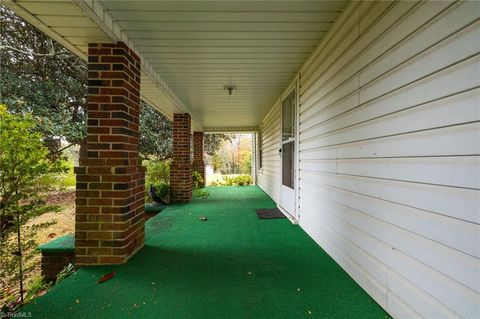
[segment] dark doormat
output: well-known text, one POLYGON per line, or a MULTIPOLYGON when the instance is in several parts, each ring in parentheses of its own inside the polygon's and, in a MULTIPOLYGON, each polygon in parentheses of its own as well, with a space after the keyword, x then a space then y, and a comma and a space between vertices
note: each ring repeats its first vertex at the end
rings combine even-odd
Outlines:
POLYGON ((275 219, 286 218, 286 216, 277 208, 271 208, 267 209, 256 209, 256 212, 259 219, 275 219))

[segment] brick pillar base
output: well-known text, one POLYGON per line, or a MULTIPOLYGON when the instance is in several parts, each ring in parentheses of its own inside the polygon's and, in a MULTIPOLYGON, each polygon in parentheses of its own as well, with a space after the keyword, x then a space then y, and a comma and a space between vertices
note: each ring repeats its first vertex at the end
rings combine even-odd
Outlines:
POLYGON ((42 275, 46 281, 55 281, 58 274, 69 264, 74 264, 74 252, 42 252, 41 265, 41 271, 42 275))
POLYGON ((139 136, 140 70, 140 61, 137 55, 123 43, 117 44, 89 44, 87 116, 88 120, 87 143, 87 156, 80 159, 80 165, 74 170, 77 174, 75 248, 75 262, 79 265, 114 264, 123 263, 144 245, 144 168, 139 164, 138 149, 139 136))
POLYGON ((194 152, 194 157, 192 167, 193 170, 199 172, 202 177, 203 181, 199 186, 203 188, 205 185, 205 173, 204 152, 203 153, 204 145, 204 133, 202 132, 194 132, 193 144, 194 152))
POLYGON ((192 195, 192 174, 191 151, 191 118, 189 114, 174 114, 173 129, 173 160, 170 167, 170 201, 173 203, 187 202, 191 201, 192 195))

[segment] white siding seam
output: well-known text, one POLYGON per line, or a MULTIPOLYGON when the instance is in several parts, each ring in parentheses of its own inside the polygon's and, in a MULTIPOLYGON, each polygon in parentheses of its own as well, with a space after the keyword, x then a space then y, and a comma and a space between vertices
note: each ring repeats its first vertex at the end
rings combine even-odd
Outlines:
MULTIPOLYGON (((410 180, 402 179, 389 178, 376 176, 361 175, 357 174, 342 173, 338 173, 338 162, 337 160, 336 167, 336 175, 367 178, 373 178, 386 181, 394 181, 411 183, 425 185, 438 186, 443 187, 447 187, 459 189, 472 190, 480 190, 480 188, 471 187, 465 186, 452 185, 435 183, 425 182, 414 181, 410 180)), ((323 174, 324 171, 314 169, 302 168, 303 171, 314 171, 322 172, 323 174)), ((303 160, 304 163, 307 160, 303 160)))
MULTIPOLYGON (((375 278, 375 274, 372 274, 370 269, 363 267, 346 254, 333 243, 336 241, 331 241, 324 238, 322 239, 323 243, 319 242, 318 238, 314 236, 310 233, 308 227, 304 231, 321 247, 325 247, 325 250, 334 261, 342 267, 345 272, 351 277, 356 279, 358 285, 358 277, 351 271, 350 267, 345 267, 345 263, 347 263, 354 267, 356 271, 360 273, 363 277, 368 277, 369 282, 375 285, 380 285, 386 291, 387 287, 375 278), (342 259, 338 258, 341 254, 342 259)), ((336 235, 346 243, 355 246, 356 245, 343 235, 325 225, 322 225, 324 232, 329 232, 336 235)), ((360 254, 370 257, 377 263, 387 269, 387 266, 377 259, 373 257, 365 250, 357 246, 360 254)), ((368 289, 365 291, 376 301, 381 304, 383 302, 368 289)), ((382 277, 384 282, 386 281, 386 272, 382 277)))
MULTIPOLYGON (((476 86, 442 96, 410 106, 371 118, 346 126, 321 134, 313 136, 309 138, 303 138, 302 140, 304 143, 319 137, 328 135, 373 121, 393 115, 408 111, 436 102, 480 89, 480 86, 476 86)), ((469 124, 478 122, 478 120, 471 120, 473 121, 462 122, 454 124, 445 125, 409 131, 407 131, 400 133, 385 135, 380 135, 372 138, 353 140, 344 143, 330 144, 321 147, 328 147, 369 140, 379 138, 391 137, 406 134, 416 133, 424 131, 469 124)), ((355 112, 365 106, 367 106, 373 101, 368 101, 324 121, 314 125, 311 127, 300 132, 305 133, 326 123, 332 120, 347 114, 355 112)))
POLYGON ((389 298, 388 297, 390 292, 389 285, 389 273, 391 270, 390 266, 388 265, 387 264, 386 279, 386 289, 385 300, 386 310, 389 311, 390 309, 388 302, 389 298))
MULTIPOLYGON (((473 255, 470 253, 452 246, 444 242, 441 242, 418 231, 410 229, 404 226, 399 225, 387 220, 388 219, 378 217, 370 213, 365 211, 361 211, 352 207, 346 205, 335 200, 321 196, 323 200, 331 202, 338 206, 347 208, 360 214, 363 214, 381 222, 386 223, 392 226, 403 230, 412 234, 412 235, 419 236, 423 238, 444 246, 456 251, 467 255, 480 261, 479 256, 473 255)), ((404 205, 366 195, 365 195, 356 192, 357 195, 362 196, 369 197, 373 199, 387 202, 404 206, 404 205)), ((327 185, 322 185, 323 188, 332 189, 337 188, 332 186, 327 185)), ((348 193, 355 193, 347 190, 339 189, 343 192, 348 193)), ((469 222, 464 222, 474 225, 479 225, 469 222)), ((314 195, 313 194, 307 191, 304 192, 314 195)), ((422 210, 417 208, 413 208, 417 210, 422 210)), ((378 240, 383 242, 379 237, 378 240)), ((385 244, 389 245, 388 243, 384 242, 385 244)))
MULTIPOLYGON (((385 135, 381 135, 373 137, 356 140, 352 140, 345 142, 324 145, 322 146, 302 149, 302 152, 308 150, 328 148, 329 147, 345 145, 355 143, 387 138, 405 135, 424 132, 434 130, 460 126, 478 123, 480 122, 479 120, 471 120, 473 121, 462 122, 453 124, 438 126, 415 130, 392 134, 385 135)), ((303 139, 303 142, 306 142, 317 139, 319 137, 332 134, 334 132, 347 129, 358 125, 356 124, 336 130, 328 132, 324 134, 318 135, 308 138, 303 139)), ((425 103, 420 104, 406 109, 390 113, 385 115, 386 116, 404 111, 421 105, 425 103)), ((362 124, 385 117, 383 115, 376 118, 373 118, 359 123, 357 124, 362 124)), ((465 90, 467 91, 458 92, 458 94, 463 93, 470 91, 471 90, 465 90)), ((429 103, 437 100, 433 100, 428 102, 429 103)), ((480 87, 475 87, 474 89, 480 88, 480 87)), ((446 97, 449 97, 457 94, 451 95, 446 97)))
MULTIPOLYGON (((336 76, 355 61, 359 55, 360 55, 368 49, 377 41, 382 37, 374 39, 367 45, 362 49, 350 60, 346 63, 336 72, 329 78, 324 81, 322 85, 321 85, 311 92, 306 95, 303 93, 300 95, 302 99, 307 100, 313 95, 326 85, 330 80, 336 76)), ((362 39, 362 35, 369 31, 371 27, 375 26, 374 22, 384 17, 390 10, 392 10, 395 4, 396 3, 392 2, 389 7, 378 16, 375 21, 365 30, 354 39, 351 44, 340 53, 336 55, 336 60, 340 58, 345 55, 348 51, 362 39)), ((314 72, 308 76, 303 77, 306 78, 305 82, 311 82, 311 83, 306 85, 305 83, 302 86, 302 92, 308 91, 313 85, 317 84, 316 82, 320 78, 322 74, 327 72, 331 68, 336 64, 334 63, 330 64, 323 70, 319 74, 315 75, 318 70, 314 70, 314 72)), ((412 11, 420 3, 418 3, 404 14, 394 23, 389 27, 389 29, 394 27, 396 22, 400 21, 412 11)), ((357 72, 350 76, 345 82, 349 80, 361 71, 357 71, 357 72)), ((335 53, 336 46, 332 48, 328 48, 331 50, 331 54, 335 53)), ((382 54, 370 63, 365 66, 366 67, 382 56, 382 54)), ((304 111, 311 107, 310 105, 307 109, 303 110, 304 111)), ((364 13, 367 14, 368 10, 364 13)), ((360 19, 358 23, 361 23, 360 19)), ((385 53, 389 51, 387 50, 385 53)))
MULTIPOLYGON (((400 90, 412 85, 416 83, 424 80, 437 74, 448 70, 458 65, 459 64, 472 62, 477 61, 480 54, 479 52, 468 56, 460 60, 454 62, 448 65, 429 73, 422 76, 404 84, 384 93, 369 100, 364 101, 364 103, 368 103, 372 102, 392 93, 400 90)), ((359 88, 361 94, 363 89, 371 84, 373 82, 369 82, 369 84, 366 84, 359 88)), ((390 72, 387 73, 381 76, 383 77, 390 72)))
MULTIPOLYGON (((410 205, 405 204, 400 202, 390 200, 383 198, 370 195, 340 187, 338 187, 320 182, 316 180, 315 181, 307 178, 302 178, 302 181, 316 185, 321 185, 325 187, 335 188, 342 191, 347 192, 374 199, 379 199, 383 201, 401 206, 418 210, 431 214, 437 215, 442 217, 456 219, 456 220, 476 225, 480 225, 480 223, 455 217, 450 215, 443 214, 439 212, 426 209, 410 205)), ((321 172, 324 174, 335 176, 341 175, 341 174, 326 172, 321 172)), ((376 180, 380 178, 378 178, 367 176, 363 176, 362 178, 376 180)), ((440 187, 451 187, 449 186, 440 185, 440 187)), ((354 176, 357 177, 359 176, 354 176)), ((397 182, 399 181, 394 181, 397 182)))
MULTIPOLYGON (((329 211, 323 208, 322 209, 322 213, 325 214, 331 218, 336 219, 352 228, 353 229, 370 238, 377 241, 386 246, 392 248, 392 250, 395 254, 402 253, 406 255, 410 258, 416 262, 429 268, 439 273, 453 281, 456 282, 463 287, 473 291, 478 297, 478 286, 478 282, 472 284, 472 286, 467 286, 466 281, 462 282, 457 279, 459 278, 452 277, 452 274, 446 273, 440 269, 434 267, 427 262, 418 259, 402 249, 396 247, 395 243, 388 243, 384 241, 376 236, 359 227, 350 221, 344 218, 340 217, 329 211)), ((454 250, 451 252, 456 252, 457 256, 462 253, 454 250)), ((478 258, 468 257, 473 260, 476 259, 478 262, 478 258)), ((435 243, 440 247, 445 245, 435 243)), ((394 228, 398 228, 402 231, 399 227, 393 225, 394 228)), ((392 267, 396 266, 393 263, 391 266, 392 267)), ((414 236, 419 236, 418 234, 414 234, 414 236)), ((357 211, 357 213, 364 214, 362 213, 357 211)), ((456 270, 458 276, 458 270, 456 270)), ((386 265, 388 266, 388 262, 386 265)), ((345 237, 345 235, 342 236, 345 237)))
MULTIPOLYGON (((454 157, 452 158, 465 157, 480 157, 480 155, 475 153, 468 154, 457 154, 435 155, 414 155, 396 156, 392 156, 358 157, 345 157, 339 158, 337 155, 337 158, 329 158, 317 159, 321 161, 340 160, 373 160, 377 159, 381 160, 382 159, 403 159, 426 158, 449 158, 454 157)), ((476 121, 472 122, 462 123, 462 124, 471 124, 480 123, 480 121, 476 121)), ((448 126, 444 126, 440 128, 456 127, 460 125, 452 125, 448 126)), ((303 150, 300 152, 304 153, 312 150, 311 148, 307 150, 303 150)), ((303 159, 303 161, 314 161, 314 159, 303 159)), ((398 135, 404 135, 403 133, 398 135)), ((318 147, 314 149, 319 149, 318 147)))
MULTIPOLYGON (((445 36, 445 37, 426 47, 416 53, 407 59, 399 63, 385 72, 374 78, 368 82, 365 83, 361 88, 366 86, 387 74, 392 72, 400 68, 416 58, 432 50, 446 42, 465 30, 475 25, 480 19, 479 18, 445 36)), ((412 36, 412 34, 405 38, 405 42, 412 36)), ((452 64, 443 68, 447 68, 456 63, 452 63, 452 64)), ((366 68, 362 68, 359 73, 365 69, 366 68)), ((438 72, 444 69, 437 69, 438 72)), ((474 56, 477 54, 470 55, 470 57, 474 56)), ((465 60, 469 58, 469 57, 466 57, 465 60)), ((462 59, 457 62, 463 61, 462 59)), ((388 54, 388 51, 384 52, 388 54)))
MULTIPOLYGON (((351 144, 357 144, 361 142, 379 140, 384 140, 393 137, 405 136, 409 136, 420 133, 432 131, 438 131, 450 128, 470 126, 475 124, 480 123, 480 120, 473 120, 475 121, 461 122, 456 124, 452 124, 440 126, 437 126, 429 128, 403 132, 393 134, 377 136, 362 139, 354 141, 350 141, 329 145, 319 146, 305 147, 300 149, 303 154, 322 150, 338 146, 345 146, 351 144)), ((322 158, 325 159, 363 159, 367 157, 364 157, 339 157, 338 153, 339 149, 337 147, 336 152, 336 157, 332 158, 322 158)), ((450 154, 445 156, 465 156, 465 154, 468 156, 477 156, 477 153, 473 154, 468 154, 465 153, 461 154, 452 155, 450 154)), ((442 155, 430 155, 431 157, 440 156, 444 156, 442 155)), ((413 155, 416 157, 422 157, 422 155, 413 155)), ((374 158, 381 158, 381 156, 374 156, 374 158)), ((393 156, 389 157, 383 157, 386 158, 392 158, 393 156)), ((373 158, 370 155, 368 158, 373 158)))
MULTIPOLYGON (((302 96, 303 98, 307 100, 325 85, 340 72, 355 62, 358 58, 360 56, 386 35, 388 30, 395 28, 397 24, 401 22, 415 9, 422 4, 421 2, 416 4, 406 12, 399 17, 395 22, 391 24, 383 34, 378 37, 374 39, 369 43, 347 62, 346 62, 344 66, 329 78, 325 80, 321 86, 317 88, 306 97, 302 96)), ((373 64, 384 56, 403 43, 419 30, 432 21, 435 20, 435 16, 428 21, 422 25, 399 40, 386 50, 365 65, 359 70, 355 72, 349 78, 344 81, 345 82, 349 80, 360 73, 364 69, 368 67, 373 64)), ((358 37, 353 41, 352 46, 358 43, 364 38, 358 37)), ((325 72, 335 64, 331 64, 323 71, 325 72)), ((343 56, 347 51, 344 51, 337 56, 339 57, 343 56)), ((437 16, 441 14, 449 8, 447 8, 437 14, 437 16)), ((310 85, 304 88, 305 91, 310 89, 310 85)), ((382 15, 378 17, 379 19, 383 17, 383 13, 382 15)), ((320 73, 315 80, 322 75, 320 73)), ((310 78, 306 80, 310 82, 310 78)))
MULTIPOLYGON (((335 29, 340 27, 342 29, 340 24, 342 21, 342 19, 349 20, 349 18, 356 14, 359 15, 359 11, 360 1, 355 1, 352 8, 348 4, 346 9, 337 19, 332 25, 331 28, 327 33, 325 37, 321 40, 318 47, 314 50, 309 58, 308 57, 305 63, 305 66, 301 68, 300 72, 308 74, 316 71, 320 64, 312 68, 310 64, 316 62, 319 55, 326 49, 330 49, 329 44, 334 40, 339 40, 335 47, 341 43, 344 38, 339 39, 334 35, 337 34, 335 29), (306 66, 310 66, 308 70, 304 70, 306 66), (310 73, 310 68, 312 71, 310 73)), ((347 31, 343 37, 349 36, 347 31)))
MULTIPOLYGON (((471 55, 435 71, 416 79, 402 85, 373 98, 365 101, 356 106, 337 115, 312 126, 312 127, 317 127, 324 123, 337 118, 345 114, 350 113, 370 104, 375 101, 384 98, 389 95, 396 92, 404 89, 409 86, 411 86, 418 82, 423 81, 428 78, 449 70, 460 64, 466 64, 478 61, 478 57, 480 56, 480 53, 476 53, 471 55)), ((379 116, 378 118, 388 115, 393 114, 416 107, 422 105, 450 97, 479 88, 479 86, 477 85, 457 92, 451 93, 431 100, 425 101, 409 107, 379 116)), ((362 89, 363 89, 368 85, 364 85, 364 86, 357 89, 353 92, 348 94, 357 93, 361 94, 362 89)), ((364 121, 355 124, 355 125, 363 123, 368 121, 364 121)), ((301 132, 306 132, 309 130, 305 130, 301 132)), ((345 96, 341 98, 345 98, 345 96)))
MULTIPOLYGON (((423 267, 432 270, 439 275, 442 276, 455 283, 456 287, 449 287, 454 290, 453 294, 458 293, 464 295, 467 293, 471 296, 476 296, 473 298, 478 298, 478 293, 471 289, 465 286, 450 278, 444 274, 421 262, 416 260, 415 259, 389 244, 382 243, 385 247, 389 247, 388 250, 389 255, 387 259, 387 267, 389 263, 391 265, 390 269, 394 272, 396 267, 400 274, 405 275, 410 271, 408 267, 404 269, 406 263, 402 259, 406 257, 423 267), (393 254, 394 257, 390 256, 393 254)), ((366 236, 366 239, 371 238, 371 239, 375 238, 370 235, 370 234, 347 222, 342 219, 338 221, 347 225, 364 236, 366 236)), ((318 242, 318 237, 310 232, 308 225, 303 224, 302 226, 305 230, 314 240, 318 242)), ((448 299, 442 298, 438 298, 444 305, 452 302, 448 299)), ((331 218, 336 218, 336 216, 327 212, 325 212, 327 216, 331 216, 331 218)), ((348 241, 348 236, 347 238, 345 234, 341 234, 341 237, 348 241)), ((322 223, 319 227, 324 227, 329 223, 322 223)), ((319 243, 321 247, 325 247, 328 252, 330 247, 326 247, 319 243)), ((339 262, 343 269, 345 265, 341 262, 339 262)), ((461 309, 460 305, 456 305, 457 309, 461 309)), ((371 240, 367 240, 366 245, 368 245, 371 240)), ((346 230, 347 234, 351 232, 350 230, 346 230)), ((358 279, 354 276, 351 276, 356 280, 358 279)), ((367 290, 371 296, 370 291, 367 290)), ((428 294, 427 290, 424 292, 428 294)), ((451 306, 450 304, 450 308, 453 309, 451 306)), ((369 269, 364 269, 367 271, 369 269)), ((455 305, 455 302, 452 303, 455 305)), ((413 284, 409 279, 409 281, 413 284)), ((434 292, 437 290, 433 290, 434 292)))
MULTIPOLYGON (((353 41, 345 48, 340 53, 336 54, 334 60, 338 59, 348 52, 355 44, 357 44, 362 35, 360 32, 360 28, 361 18, 363 16, 367 15, 374 6, 372 6, 361 16, 359 6, 358 9, 358 14, 357 23, 352 25, 345 33, 344 37, 340 40, 331 48, 325 46, 331 51, 326 51, 328 52, 322 60, 326 60, 335 53, 335 50, 342 44, 344 44, 344 42, 348 36, 351 36, 352 30, 357 29, 357 35, 353 41)), ((326 64, 319 64, 316 69, 311 72, 304 71, 303 75, 304 81, 302 85, 302 90, 300 93, 300 98, 307 100, 314 94, 323 87, 321 86, 305 96, 304 92, 309 90, 314 83, 321 77, 322 73, 327 72, 336 63, 332 63, 326 65, 325 69, 316 76, 313 75, 318 72, 320 67, 324 66, 326 64)), ((389 10, 385 10, 377 19, 380 19, 389 10)), ((395 3, 391 2, 387 9, 392 9, 395 3)), ((341 72, 344 67, 348 66, 348 63, 338 71, 341 72)), ((365 31, 369 30, 368 27, 365 31)))
MULTIPOLYGON (((452 4, 422 25, 401 39, 385 51, 379 55, 345 80, 339 84, 330 91, 323 95, 321 99, 309 103, 308 107, 302 110, 301 114, 305 112, 323 99, 327 97, 333 92, 356 76, 360 75, 362 71, 363 71, 392 51, 405 43, 415 34, 426 26, 451 9, 454 5, 452 4)), ((430 45, 415 53, 415 54, 374 78, 362 86, 359 86, 359 90, 378 80, 382 77, 406 64, 420 55, 450 39, 459 33, 475 24, 480 19, 476 19, 460 28, 453 31, 449 34, 430 45)), ((328 84, 331 79, 348 66, 356 61, 360 55, 376 43, 381 37, 374 39, 370 44, 363 49, 338 71, 329 78, 325 80, 324 84, 319 87, 307 97, 301 97, 308 101, 313 94, 328 84)), ((396 22, 400 21, 414 8, 412 8, 396 22)), ((325 71, 332 66, 331 64, 325 71)), ((308 87, 304 89, 308 91, 308 87)), ((393 23, 391 27, 395 25, 393 23)))

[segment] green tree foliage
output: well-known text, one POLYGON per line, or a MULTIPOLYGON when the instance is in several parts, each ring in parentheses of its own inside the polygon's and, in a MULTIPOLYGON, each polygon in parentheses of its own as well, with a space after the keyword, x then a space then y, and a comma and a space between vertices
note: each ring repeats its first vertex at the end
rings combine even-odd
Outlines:
POLYGON ((150 158, 158 160, 164 160, 172 157, 172 126, 170 121, 165 116, 142 101, 140 107, 141 107, 140 118, 140 137, 139 152, 142 158, 150 158))
MULTIPOLYGON (((0 281, 3 287, 9 288, 14 283, 18 283, 19 300, 22 304, 24 300, 23 292, 24 288, 24 273, 29 271, 34 265, 32 261, 36 244, 33 235, 39 228, 47 225, 25 226, 29 220, 53 209, 46 206, 43 195, 49 186, 42 182, 51 175, 59 174, 64 170, 59 161, 53 161, 48 157, 49 153, 48 149, 43 143, 41 134, 33 131, 35 123, 30 115, 13 115, 9 113, 4 105, 0 105, 0 200, 1 204, 0 215, 0 281)), ((3 294, 10 292, 10 296, 1 296, 5 299, 13 298, 12 290, 2 289, 3 294)), ((15 304, 16 297, 11 301, 15 304)))
POLYGON ((235 137, 235 134, 219 133, 214 133, 210 134, 204 134, 204 150, 206 154, 206 165, 212 166, 214 169, 214 171, 219 171, 223 169, 225 164, 223 158, 219 155, 219 151, 224 143, 229 142, 235 137))
POLYGON ((153 200, 151 192, 151 187, 153 186, 155 190, 155 194, 159 199, 165 203, 169 203, 169 195, 170 189, 169 185, 170 175, 170 160, 144 160, 143 164, 146 168, 146 174, 145 178, 147 198, 145 199, 149 202, 153 200))
POLYGON ((213 134, 205 134, 204 137, 204 150, 208 157, 209 156, 214 156, 215 154, 221 146, 224 141, 231 141, 232 139, 235 135, 234 134, 220 133, 215 133, 213 134))
POLYGON ((220 146, 208 163, 214 167, 214 171, 224 174, 251 174, 252 148, 252 140, 250 135, 244 134, 239 134, 237 135, 232 135, 229 139, 222 142, 220 146))
POLYGON ((30 113, 38 119, 36 123, 36 130, 40 132, 48 143, 50 151, 55 152, 61 147, 60 142, 61 137, 71 143, 77 144, 84 140, 86 133, 86 122, 85 107, 87 71, 86 64, 80 59, 4 7, 0 5, 0 22, 2 39, 0 60, 1 66, 0 91, 0 102, 9 105, 9 111, 17 114, 30 113))
MULTIPOLYGON (((37 120, 35 130, 41 133, 51 153, 57 153, 61 148, 62 139, 73 145, 83 145, 86 135, 86 124, 87 66, 85 62, 4 7, 0 5, 0 31, 2 38, 0 46, 0 102, 9 105, 9 111, 16 114, 31 113, 37 120)), ((171 156, 172 148, 171 122, 166 117, 142 101, 141 105, 140 126, 140 141, 139 150, 142 158, 153 157, 159 159, 164 159, 171 156)))

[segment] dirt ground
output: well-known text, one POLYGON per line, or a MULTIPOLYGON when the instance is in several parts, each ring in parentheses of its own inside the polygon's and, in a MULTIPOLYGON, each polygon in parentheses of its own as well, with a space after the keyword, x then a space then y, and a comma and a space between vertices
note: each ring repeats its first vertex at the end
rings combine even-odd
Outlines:
POLYGON ((61 212, 49 212, 31 220, 28 224, 29 225, 39 224, 47 222, 55 221, 55 224, 40 230, 36 235, 36 240, 39 245, 50 241, 54 239, 65 235, 74 233, 75 217, 75 188, 71 188, 63 191, 56 191, 49 194, 47 198, 47 205, 57 205, 61 207, 61 212))
MULTIPOLYGON (((50 192, 47 197, 47 204, 50 205, 60 206, 60 212, 49 212, 35 218, 28 222, 27 225, 30 226, 54 221, 54 224, 45 228, 40 228, 36 234, 36 241, 38 245, 45 243, 65 235, 74 233, 75 219, 75 188, 70 188, 65 190, 50 192)), ((27 292, 32 281, 39 276, 41 272, 41 255, 38 251, 30 262, 34 263, 35 265, 32 269, 24 274, 24 280, 27 292)), ((17 294, 19 290, 16 283, 12 286, 9 285, 0 278, 0 286, 3 290, 17 294)), ((3 292, 0 296, 0 308, 5 304, 5 300, 2 298, 3 292)))

